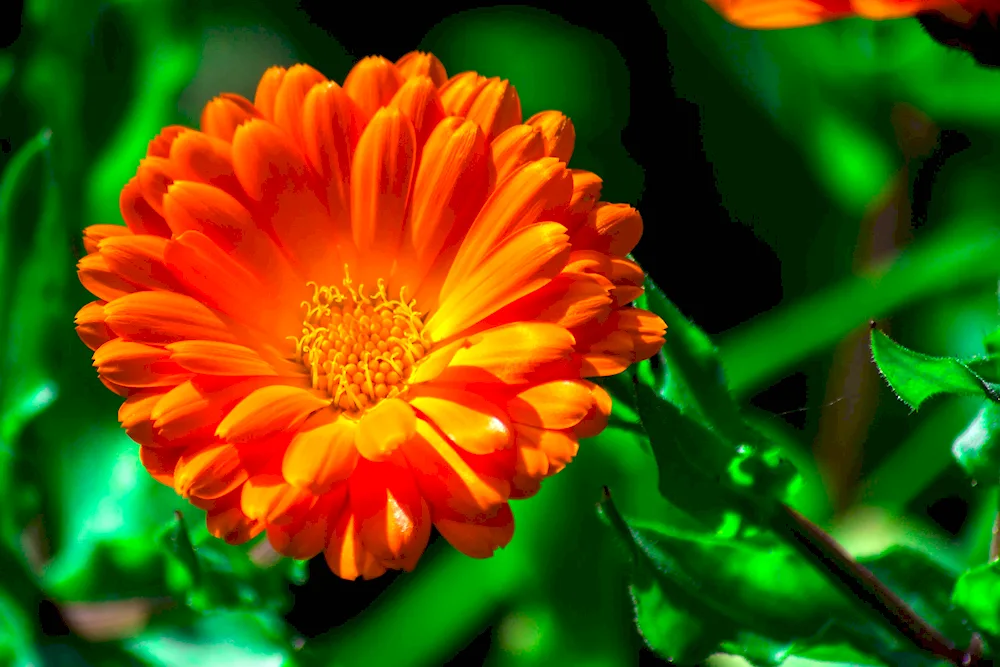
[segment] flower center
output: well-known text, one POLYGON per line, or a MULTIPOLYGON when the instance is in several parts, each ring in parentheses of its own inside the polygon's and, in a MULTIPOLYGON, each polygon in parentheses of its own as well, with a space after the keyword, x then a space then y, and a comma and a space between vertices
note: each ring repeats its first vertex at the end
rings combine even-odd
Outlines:
POLYGON ((378 289, 374 294, 366 295, 363 284, 354 290, 349 275, 342 281, 343 290, 335 286, 321 286, 311 281, 307 283, 314 291, 311 301, 303 301, 302 306, 306 309, 301 337, 289 336, 296 341, 296 358, 312 372, 312 388, 329 393, 335 406, 349 413, 357 413, 385 398, 397 396, 405 390, 415 363, 424 356, 430 345, 422 335, 424 314, 415 310, 416 300, 405 300, 406 287, 401 287, 398 300, 389 299, 384 279, 377 280, 378 289))

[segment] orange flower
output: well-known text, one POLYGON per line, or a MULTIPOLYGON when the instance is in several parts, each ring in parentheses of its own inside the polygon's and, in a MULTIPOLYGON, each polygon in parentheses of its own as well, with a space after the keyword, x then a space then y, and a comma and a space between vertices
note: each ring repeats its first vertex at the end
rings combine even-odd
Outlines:
POLYGON ((982 14, 988 15, 995 24, 1000 7, 998 0, 705 0, 730 22, 746 28, 785 28, 809 25, 849 17, 860 17, 875 20, 908 17, 924 12, 936 13, 950 21, 959 24, 970 24, 982 14))
POLYGON ((659 317, 628 305, 642 292, 643 271, 626 257, 642 235, 641 217, 628 205, 599 202, 601 178, 566 166, 574 144, 574 125, 558 111, 542 112, 523 122, 519 98, 510 82, 467 72, 448 78, 441 63, 430 54, 410 53, 395 64, 378 56, 359 61, 341 87, 306 65, 267 70, 252 101, 225 93, 205 106, 199 131, 170 126, 150 143, 147 156, 120 195, 125 226, 97 225, 84 230, 88 255, 79 262, 79 280, 98 298, 77 313, 77 332, 91 349, 102 383, 125 399, 118 416, 151 475, 206 511, 209 531, 235 544, 264 532, 277 551, 301 560, 322 553, 341 578, 376 577, 389 568, 412 570, 426 545, 432 524, 461 552, 485 558, 511 540, 514 521, 507 501, 534 495, 542 479, 561 470, 577 453, 578 439, 601 432, 611 408, 609 394, 585 378, 615 374, 660 349, 665 328, 659 317))

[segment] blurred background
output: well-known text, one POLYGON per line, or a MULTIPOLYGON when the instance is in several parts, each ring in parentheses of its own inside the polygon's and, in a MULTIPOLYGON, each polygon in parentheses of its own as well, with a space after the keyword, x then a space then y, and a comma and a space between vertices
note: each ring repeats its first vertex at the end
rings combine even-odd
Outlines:
POLYGON ((90 299, 74 277, 83 226, 120 221, 117 196, 160 127, 174 123, 196 125, 204 102, 223 90, 251 97, 265 67, 306 61, 339 82, 357 59, 373 53, 395 59, 414 48, 433 51, 452 74, 471 69, 513 80, 526 113, 559 108, 574 120, 578 138, 572 166, 597 172, 604 178, 604 199, 638 206, 647 232, 635 255, 681 310, 717 340, 734 390, 757 426, 779 443, 804 475, 793 504, 859 555, 900 543, 919 547, 957 570, 985 559, 998 498, 963 475, 948 451, 978 408, 976 401, 940 400, 911 415, 879 379, 866 343, 870 318, 902 344, 934 354, 980 355, 983 336, 998 325, 997 278, 1000 274, 1000 75, 930 40, 915 20, 874 23, 852 20, 800 30, 752 33, 727 25, 699 0, 620 0, 612 4, 359 3, 161 0, 26 0, 3 4, 0 19, 0 353, 0 665, 626 665, 657 662, 634 630, 624 553, 594 513, 603 485, 609 485, 625 515, 654 518, 670 512, 656 490, 656 468, 626 410, 532 501, 514 505, 518 532, 511 546, 487 562, 467 559, 436 538, 415 572, 356 582, 339 581, 320 558, 308 564, 277 562, 265 546, 229 547, 206 536, 201 513, 147 476, 115 418, 120 400, 101 386, 71 323, 76 310, 90 299), (200 579, 185 568, 174 512, 182 511, 202 565, 200 579))

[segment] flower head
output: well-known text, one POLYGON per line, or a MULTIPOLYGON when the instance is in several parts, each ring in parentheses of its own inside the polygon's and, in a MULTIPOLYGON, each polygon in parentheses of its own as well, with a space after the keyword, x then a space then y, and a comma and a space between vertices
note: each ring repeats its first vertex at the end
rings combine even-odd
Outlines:
POLYGON ((77 313, 77 331, 93 352, 101 382, 125 399, 118 415, 151 475, 205 511, 211 534, 237 544, 264 531, 277 552, 304 559, 321 553, 341 578, 376 577, 388 568, 412 569, 426 546, 432 524, 457 550, 483 558, 509 542, 514 529, 508 500, 526 498, 575 456, 579 440, 603 429, 612 404, 607 393, 585 378, 615 374, 660 349, 665 327, 657 316, 629 305, 642 291, 643 271, 627 256, 643 232, 639 214, 627 205, 600 202, 601 178, 567 166, 575 139, 573 124, 561 112, 542 112, 523 122, 518 93, 508 81, 468 72, 448 78, 442 64, 430 54, 411 53, 394 63, 376 56, 359 61, 340 86, 306 65, 267 70, 252 101, 226 93, 206 104, 199 131, 169 126, 157 136, 120 197, 125 226, 97 225, 84 230, 87 255, 79 263, 79 280, 98 298, 77 313))

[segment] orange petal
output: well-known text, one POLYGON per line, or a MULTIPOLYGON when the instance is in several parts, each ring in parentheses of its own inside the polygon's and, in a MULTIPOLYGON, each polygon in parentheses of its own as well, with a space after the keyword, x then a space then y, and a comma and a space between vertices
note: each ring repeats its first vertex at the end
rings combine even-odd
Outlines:
POLYGON ((201 114, 200 125, 202 132, 227 142, 231 142, 233 135, 238 127, 252 118, 261 117, 260 113, 250 101, 239 95, 228 93, 224 93, 207 103, 201 114))
POLYGON ((148 387, 173 386, 187 380, 191 374, 169 360, 169 353, 164 349, 116 338, 105 343, 93 355, 94 365, 102 376, 117 384, 128 387, 148 387))
POLYGON ((360 538, 356 519, 353 511, 344 511, 333 530, 325 551, 325 558, 331 570, 334 574, 343 579, 355 581, 360 576, 367 580, 375 578, 384 573, 386 568, 364 547, 360 538))
POLYGON ((213 340, 225 342, 236 342, 226 323, 210 309, 186 295, 157 291, 129 293, 105 305, 106 324, 117 334, 136 341, 160 344, 165 344, 182 340, 213 340))
POLYGON ((414 473, 416 481, 422 494, 432 506, 448 508, 464 516, 476 516, 492 512, 510 496, 510 485, 506 480, 486 474, 475 468, 448 443, 433 427, 423 420, 416 420, 416 436, 403 445, 401 450, 414 473))
POLYGON ((256 537, 264 528, 263 524, 248 517, 243 513, 240 504, 241 490, 236 490, 227 495, 213 501, 206 514, 206 525, 210 534, 232 545, 242 544, 256 537))
POLYGON ((414 127, 417 151, 423 147, 431 133, 445 116, 445 112, 436 87, 430 77, 422 76, 409 79, 397 92, 388 105, 398 109, 409 118, 414 127))
POLYGON ((612 330, 602 338, 586 346, 581 355, 582 368, 581 373, 583 377, 605 376, 614 375, 623 371, 635 361, 634 343, 631 335, 625 331, 617 330, 612 330))
POLYGON ((338 520, 347 502, 347 492, 346 485, 340 485, 337 489, 318 498, 313 505, 294 520, 286 524, 272 524, 267 527, 267 539, 277 552, 291 558, 307 560, 319 554, 327 545, 332 529, 338 520))
POLYGON ((322 413, 309 420, 292 439, 284 456, 282 466, 282 474, 289 483, 316 493, 325 493, 336 483, 349 477, 357 464, 358 452, 355 443, 358 429, 356 421, 344 417, 322 413))
POLYGON ((416 251, 417 258, 427 262, 439 253, 450 234, 466 230, 481 208, 488 192, 490 177, 484 137, 476 124, 459 118, 449 118, 437 126, 426 143, 414 186, 408 228, 409 239, 416 251))
POLYGON ((487 86, 489 80, 474 71, 460 73, 452 77, 440 87, 442 102, 449 115, 466 116, 479 93, 487 86))
POLYGON ((259 295, 266 292, 264 284, 231 256, 200 232, 190 231, 169 242, 165 255, 175 276, 184 284, 185 290, 207 306, 261 330, 283 331, 301 321, 300 313, 294 313, 288 304, 282 304, 280 300, 260 300, 259 295))
POLYGON ((511 426, 506 414, 495 404, 467 390, 433 385, 423 385, 420 389, 414 388, 413 397, 409 399, 410 404, 421 413, 423 418, 436 426, 438 430, 454 444, 473 454, 490 454, 496 450, 508 447, 512 441, 511 426))
POLYGON ((128 397, 135 389, 124 387, 99 376, 99 381, 107 388, 114 393, 123 397, 128 397))
POLYGON ((492 518, 474 522, 444 516, 435 518, 434 525, 445 539, 456 549, 465 555, 475 558, 490 558, 497 549, 505 547, 513 537, 514 527, 514 518, 508 504, 503 504, 492 518))
POLYGON ((157 157, 164 158, 168 157, 173 143, 180 134, 188 130, 188 128, 178 125, 171 125, 162 129, 158 135, 148 143, 147 152, 147 157, 157 157))
POLYGON ((274 66, 266 70, 258 84, 254 99, 254 105, 259 111, 264 118, 272 119, 274 115, 275 102, 279 88, 287 72, 284 67, 274 66))
POLYGON ((198 374, 228 376, 273 376, 278 374, 256 351, 241 345, 212 341, 202 341, 181 341, 167 345, 166 349, 170 352, 170 359, 184 369, 198 374))
POLYGON ((140 462, 153 478, 160 483, 170 487, 174 487, 174 472, 183 449, 164 449, 141 446, 139 452, 140 462))
POLYGON ((78 277, 82 285, 95 296, 105 301, 112 301, 120 297, 134 292, 140 289, 111 270, 106 260, 98 252, 84 256, 77 264, 78 277))
POLYGON ((548 474, 549 468, 549 458, 535 443, 528 440, 518 433, 516 437, 516 448, 517 456, 515 468, 515 474, 512 480, 512 498, 522 499, 532 496, 540 490, 541 482, 548 474))
POLYGON ((146 235, 129 235, 105 238, 99 245, 99 252, 110 270, 130 283, 149 289, 158 289, 179 292, 185 291, 182 284, 177 280, 165 262, 164 253, 168 240, 162 237, 146 235))
POLYGON ((178 461, 174 476, 174 487, 176 492, 183 497, 196 496, 207 499, 217 498, 234 490, 246 481, 248 473, 235 446, 225 442, 210 442, 185 449, 178 461))
POLYGON ((204 437, 213 435, 219 423, 231 409, 253 391, 275 381, 267 378, 256 378, 235 381, 229 378, 208 378, 202 377, 180 384, 166 394, 153 409, 151 414, 155 427, 163 437, 169 440, 190 437, 204 437))
POLYGON ((564 268, 564 272, 542 287, 503 308, 484 320, 483 325, 499 326, 511 322, 531 321, 552 323, 568 329, 605 321, 610 314, 613 301, 606 286, 595 276, 576 273, 567 273, 564 268))
POLYGON ((616 256, 623 257, 633 249, 641 238, 643 227, 641 216, 634 208, 625 204, 614 204, 602 202, 588 215, 585 223, 570 236, 574 248, 588 248, 616 256))
POLYGON ((216 431, 216 436, 232 441, 242 441, 260 438, 284 430, 293 430, 313 413, 331 404, 331 399, 322 399, 312 390, 298 387, 281 385, 271 385, 255 390, 243 400, 222 420, 216 431))
MULTIPOLYGON (((178 181, 193 181, 213 186, 244 203, 250 203, 248 198, 235 174, 231 144, 227 142, 200 132, 189 130, 178 137, 171 148, 170 159, 173 166, 174 176, 172 183, 167 187, 166 194, 170 192, 178 181)), ((164 209, 160 211, 167 219, 170 225, 169 216, 164 203, 164 209)))
POLYGON ((539 223, 520 230, 503 241, 499 247, 460 280, 450 280, 442 290, 439 308, 426 323, 424 332, 434 340, 443 340, 482 320, 501 308, 541 287, 559 273, 569 255, 568 239, 563 226, 556 223, 539 223))
POLYGON ((573 181, 573 192, 568 209, 570 231, 575 232, 577 228, 585 222, 585 216, 592 210, 599 200, 602 187, 602 179, 594 173, 584 170, 570 169, 573 181))
MULTIPOLYGON (((767 0, 763 2, 747 2, 740 0, 708 0, 708 4, 712 6, 731 23, 746 28, 785 28, 805 26, 850 16, 856 14, 854 3, 849 0, 841 0, 822 2, 814 0, 767 0)), ((911 15, 918 9, 906 3, 892 2, 880 2, 879 6, 883 8, 893 7, 892 15, 902 9, 904 13, 898 15, 911 15)), ((922 6, 927 0, 919 0, 922 6)))
POLYGON ((329 82, 325 85, 312 87, 303 104, 303 142, 305 153, 314 170, 321 176, 321 182, 325 184, 327 203, 337 239, 350 239, 349 195, 351 162, 364 125, 361 112, 340 86, 333 82, 329 82))
POLYGON ((501 133, 513 126, 521 123, 522 117, 519 97, 513 85, 507 80, 492 78, 476 97, 466 114, 467 119, 477 123, 482 128, 488 142, 501 133))
POLYGON ((580 381, 562 380, 540 384, 521 391, 507 403, 507 408, 512 420, 517 423, 549 429, 565 429, 573 427, 586 417, 592 406, 593 400, 589 388, 580 381))
POLYGON ((502 239, 515 231, 536 223, 544 211, 566 206, 572 193, 572 178, 562 164, 555 160, 546 158, 526 165, 498 186, 483 206, 470 228, 449 271, 441 292, 448 292, 456 282, 464 282, 470 273, 501 243, 502 239))
POLYGON ((436 348, 423 357, 416 366, 408 384, 413 385, 428 382, 437 378, 444 372, 457 352, 473 343, 468 339, 460 338, 442 347, 436 348))
POLYGON ((534 115, 526 121, 527 124, 540 130, 543 136, 546 156, 554 157, 565 163, 569 162, 575 146, 575 129, 571 120, 559 111, 543 111, 534 115))
POLYGON ((304 489, 288 484, 278 472, 265 471, 250 477, 243 486, 241 498, 241 509, 249 517, 269 525, 292 523, 297 514, 309 508, 315 499, 314 494, 304 489))
POLYGON ((380 56, 370 56, 359 61, 348 74, 344 81, 343 88, 359 107, 366 119, 371 117, 382 107, 386 106, 402 85, 404 81, 403 76, 392 62, 380 56))
POLYGON ((405 401, 397 398, 389 398, 380 402, 362 414, 356 437, 356 446, 360 455, 371 461, 381 461, 391 456, 396 449, 414 436, 416 419, 412 409, 405 401))
POLYGON ((604 430, 607 425, 612 409, 613 402, 608 392, 598 385, 584 380, 583 382, 590 390, 593 400, 593 406, 585 417, 574 427, 573 431, 578 438, 594 437, 604 430))
POLYGON ((651 312, 636 308, 622 308, 618 313, 619 327, 631 336, 635 354, 635 361, 645 360, 657 353, 662 346, 666 329, 666 325, 661 318, 651 312))
POLYGON ((338 266, 331 222, 326 208, 320 198, 314 178, 303 154, 286 133, 268 122, 255 119, 240 127, 235 134, 233 142, 233 156, 236 175, 246 191, 256 202, 255 221, 267 226, 301 274, 310 274, 313 268, 328 263, 338 266))
POLYGON ((162 389, 151 389, 138 392, 128 397, 119 408, 118 419, 124 429, 134 428, 142 422, 151 421, 151 413, 153 409, 165 393, 162 389))
POLYGON ((303 64, 297 64, 288 69, 282 81, 275 98, 274 115, 274 123, 288 132, 299 146, 303 146, 303 102, 307 95, 314 86, 326 82, 326 78, 319 72, 310 66, 303 64))
POLYGON ((162 200, 173 181, 184 177, 185 173, 170 160, 164 157, 147 157, 140 161, 137 171, 138 183, 142 196, 149 205, 159 216, 163 216, 162 200))
POLYGON ((348 481, 351 507, 360 523, 359 534, 364 545, 384 566, 412 570, 425 549, 430 535, 431 523, 428 505, 419 492, 411 472, 403 461, 401 466, 393 462, 375 463, 362 459, 348 481))
POLYGON ((413 124, 399 110, 386 108, 376 113, 360 138, 351 171, 351 223, 355 244, 360 255, 374 265, 369 273, 375 276, 387 276, 402 234, 402 228, 415 167, 416 151, 413 124))
POLYGON ((437 378, 437 382, 447 382, 461 378, 473 382, 500 382, 508 384, 520 384, 528 382, 551 367, 562 364, 571 358, 575 342, 574 337, 562 327, 554 324, 527 321, 513 323, 486 330, 477 336, 477 342, 456 352, 448 368, 437 378))
POLYGON ((80 338, 90 349, 95 351, 102 345, 112 339, 115 335, 106 325, 104 321, 104 306, 106 302, 99 300, 89 303, 80 309, 75 317, 76 330, 80 338))
POLYGON ((228 254, 246 270, 269 282, 278 281, 274 291, 280 292, 291 279, 291 270, 274 241, 261 229, 257 226, 252 215, 239 201, 220 189, 200 183, 180 181, 174 183, 164 200, 164 209, 175 239, 183 238, 185 232, 192 231, 203 234, 228 254))
POLYGON ((440 88, 447 80, 446 70, 440 60, 432 54, 418 51, 412 51, 401 58, 396 62, 396 66, 402 76, 407 79, 422 76, 429 76, 434 84, 440 88))
POLYGON ((152 208, 142 195, 137 175, 131 179, 122 189, 119 202, 121 214, 128 228, 135 234, 149 234, 166 237, 170 236, 170 231, 163 217, 152 208))
POLYGON ((525 164, 545 157, 545 148, 541 132, 537 128, 524 124, 519 124, 512 127, 499 134, 490 145, 491 155, 495 166, 497 183, 501 182, 516 170, 525 164))
POLYGON ((99 224, 86 227, 83 231, 83 242, 87 254, 97 252, 99 242, 106 238, 117 236, 124 236, 131 235, 132 231, 128 227, 115 224, 99 224))
POLYGON ((531 445, 543 452, 549 460, 549 465, 547 475, 551 476, 562 470, 577 454, 579 446, 576 435, 571 430, 558 430, 534 427, 519 423, 516 427, 519 441, 525 446, 531 445))
POLYGON ((611 259, 611 277, 614 283, 614 288, 612 294, 616 304, 619 308, 635 300, 644 292, 643 285, 645 277, 644 271, 632 261, 624 258, 616 257, 611 259))

